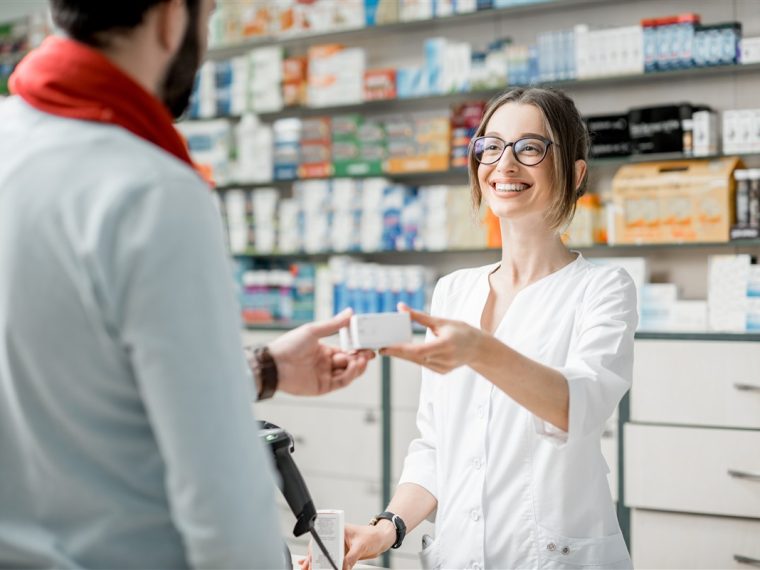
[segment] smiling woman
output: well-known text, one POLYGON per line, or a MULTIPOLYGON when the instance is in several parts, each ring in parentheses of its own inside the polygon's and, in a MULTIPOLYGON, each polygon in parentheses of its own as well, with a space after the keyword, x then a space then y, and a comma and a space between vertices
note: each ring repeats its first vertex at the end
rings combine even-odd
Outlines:
MULTIPOLYGON (((517 132, 513 145, 513 158, 524 166, 538 166, 548 154, 552 154, 549 173, 552 177, 553 197, 550 208, 545 212, 545 217, 550 226, 557 228, 569 223, 573 216, 577 199, 585 193, 587 178, 586 164, 590 145, 589 135, 580 114, 572 100, 559 90, 540 88, 517 88, 494 99, 490 104, 473 139, 468 167, 474 204, 479 207, 483 197, 482 188, 494 187, 480 179, 480 173, 492 173, 486 166, 494 166, 494 177, 510 167, 496 149, 484 154, 479 153, 485 139, 491 146, 504 130, 517 132), (524 147, 527 142, 532 142, 527 152, 524 147), (528 130, 520 133, 520 127, 528 130)), ((500 144, 506 148, 506 141, 496 141, 497 150, 500 144)))
MULTIPOLYGON (((564 246, 559 233, 573 215, 577 198, 585 191, 589 138, 574 102, 559 91, 529 88, 511 91, 491 101, 470 148, 469 171, 474 204, 485 202, 499 220, 503 246, 500 264, 457 271, 440 279, 434 291, 430 315, 411 311, 412 319, 428 328, 426 343, 392 346, 380 352, 420 364, 424 368, 417 421, 421 436, 411 443, 398 489, 386 510, 402 521, 410 533, 425 517, 435 517, 436 536, 420 554, 426 566, 453 568, 557 568, 562 567, 631 568, 631 562, 611 500, 600 443, 603 426, 631 384, 634 332, 637 322, 635 286, 621 268, 595 266, 564 246)), ((383 520, 374 527, 347 526, 347 563, 372 557, 404 540, 393 525, 383 520)))

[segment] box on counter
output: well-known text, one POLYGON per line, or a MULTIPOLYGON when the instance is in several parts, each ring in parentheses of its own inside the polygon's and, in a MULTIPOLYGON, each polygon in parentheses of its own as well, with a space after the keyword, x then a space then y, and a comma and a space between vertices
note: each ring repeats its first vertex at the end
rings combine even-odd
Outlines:
POLYGON ((746 330, 747 320, 747 294, 751 263, 751 256, 744 254, 736 255, 713 255, 708 258, 708 315, 710 330, 742 332, 746 330))
POLYGON ((669 162, 657 162, 625 165, 620 168, 613 179, 613 200, 615 208, 614 241, 621 244, 700 242, 724 242, 729 240, 729 232, 734 214, 734 200, 735 184, 732 172, 742 163, 736 158, 723 158, 707 161, 688 160, 669 162))

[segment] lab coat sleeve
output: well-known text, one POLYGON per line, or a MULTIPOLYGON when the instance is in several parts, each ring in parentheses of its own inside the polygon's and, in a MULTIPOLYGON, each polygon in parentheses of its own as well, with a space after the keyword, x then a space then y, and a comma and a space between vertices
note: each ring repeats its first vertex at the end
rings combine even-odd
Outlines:
POLYGON ((223 568, 284 568, 284 544, 278 530, 278 517, 274 502, 274 480, 269 458, 261 447, 251 409, 252 389, 246 373, 240 333, 241 327, 232 281, 232 268, 224 247, 220 221, 207 188, 188 170, 186 176, 174 174, 157 178, 154 187, 137 190, 112 218, 118 227, 110 256, 103 256, 103 273, 107 275, 111 327, 126 351, 164 464, 166 488, 173 520, 185 544, 187 560, 192 567, 223 568))
POLYGON ((627 272, 621 268, 609 268, 600 269, 601 275, 595 277, 586 290, 577 328, 571 341, 566 365, 555 368, 566 378, 569 389, 569 420, 567 433, 534 415, 534 424, 538 433, 559 446, 567 445, 579 439, 602 432, 605 424, 624 395, 630 388, 632 380, 634 334, 638 322, 635 285, 627 272))
MULTIPOLYGON (((418 411, 416 421, 420 436, 411 442, 408 450, 399 484, 406 483, 413 483, 422 486, 438 500, 437 477, 436 418, 436 412, 434 403, 436 391, 440 384, 440 379, 437 374, 424 367, 421 370, 421 386, 418 411)), ((435 288, 431 303, 431 314, 438 315, 442 301, 445 295, 442 280, 435 288)), ((434 511, 429 518, 432 522, 436 516, 434 511)), ((426 340, 430 339, 432 333, 428 330, 426 340)))

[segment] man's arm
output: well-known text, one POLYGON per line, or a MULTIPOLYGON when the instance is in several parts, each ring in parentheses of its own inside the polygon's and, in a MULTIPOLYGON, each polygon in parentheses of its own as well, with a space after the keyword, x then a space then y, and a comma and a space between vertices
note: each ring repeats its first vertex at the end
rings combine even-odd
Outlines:
POLYGON ((189 173, 174 180, 156 182, 155 187, 135 191, 112 218, 117 236, 101 258, 109 275, 107 293, 113 298, 115 329, 129 359, 151 428, 145 437, 155 437, 163 462, 167 495, 171 517, 186 546, 187 563, 194 567, 235 568, 283 568, 283 542, 278 530, 271 462, 258 441, 258 430, 250 408, 252 392, 240 351, 240 320, 218 218, 205 188, 189 173))

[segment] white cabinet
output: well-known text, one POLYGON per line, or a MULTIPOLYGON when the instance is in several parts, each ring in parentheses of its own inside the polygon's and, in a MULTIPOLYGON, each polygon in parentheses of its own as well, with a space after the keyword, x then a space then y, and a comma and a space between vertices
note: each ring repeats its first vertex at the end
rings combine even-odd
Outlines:
POLYGON ((631 507, 734 516, 760 518, 760 431, 641 425, 627 424, 625 436, 626 459, 625 470, 626 502, 631 507))
POLYGON ((743 519, 689 515, 641 510, 635 510, 632 515, 632 555, 637 569, 689 569, 702 568, 725 569, 746 569, 760 565, 760 521, 743 519))
POLYGON ((674 341, 641 340, 636 342, 634 380, 631 395, 631 420, 636 422, 707 426, 717 426, 760 429, 760 346, 753 342, 693 341, 674 341))
POLYGON ((741 568, 760 564, 760 392, 751 388, 760 386, 760 347, 757 342, 709 340, 637 340, 631 401, 631 422, 625 425, 625 504, 632 508, 631 521, 632 556, 635 568, 741 568))

